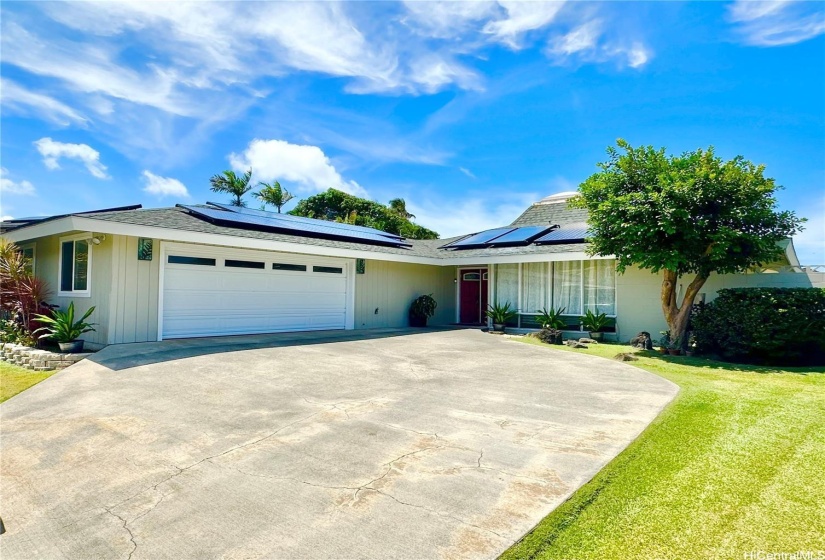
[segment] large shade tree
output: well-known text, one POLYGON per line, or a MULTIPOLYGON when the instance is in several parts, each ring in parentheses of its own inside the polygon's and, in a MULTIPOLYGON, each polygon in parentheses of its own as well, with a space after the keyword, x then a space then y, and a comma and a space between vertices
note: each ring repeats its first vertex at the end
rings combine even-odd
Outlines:
POLYGON ((571 199, 571 206, 587 209, 590 235, 588 252, 593 255, 614 255, 620 274, 632 265, 662 275, 661 306, 673 340, 685 343, 685 335, 694 302, 711 273, 725 274, 743 272, 755 266, 775 261, 784 253, 778 243, 800 231, 802 222, 793 212, 777 210, 776 192, 779 188, 773 179, 764 176, 764 166, 754 164, 740 156, 728 161, 717 157, 713 148, 688 152, 678 156, 666 155, 665 150, 651 147, 634 147, 620 139, 617 148, 608 148, 609 160, 598 165, 601 169, 579 186, 580 196, 571 199), (683 280, 687 283, 680 303, 677 297, 678 287, 683 280))
POLYGON ((282 187, 277 180, 270 184, 263 182, 259 183, 260 190, 252 195, 262 202, 264 206, 269 205, 275 206, 278 213, 281 213, 282 207, 295 197, 291 193, 282 187))
POLYGON ((214 175, 210 180, 211 190, 214 192, 230 194, 232 198, 230 202, 232 206, 244 207, 246 204, 242 197, 252 189, 251 183, 252 171, 251 169, 240 175, 231 170, 224 171, 223 173, 214 175))
POLYGON ((438 239, 438 233, 411 222, 404 206, 404 213, 399 212, 398 206, 391 208, 380 203, 362 198, 334 189, 328 190, 300 201, 288 214, 332 221, 337 221, 374 228, 412 239, 438 239))

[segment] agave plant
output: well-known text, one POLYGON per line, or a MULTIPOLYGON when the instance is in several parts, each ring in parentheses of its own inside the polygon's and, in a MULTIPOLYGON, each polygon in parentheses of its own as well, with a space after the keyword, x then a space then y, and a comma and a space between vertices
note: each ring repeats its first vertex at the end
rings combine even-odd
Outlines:
POLYGON ((510 301, 502 305, 496 302, 488 307, 485 313, 486 316, 491 319, 494 325, 502 325, 515 318, 518 314, 516 310, 511 308, 510 301))
POLYGON ((537 321, 542 329, 551 329, 562 330, 567 326, 565 321, 562 317, 566 309, 561 307, 560 308, 548 310, 544 308, 538 311, 537 321))
POLYGON ((40 315, 35 316, 38 321, 45 325, 32 333, 44 332, 39 338, 44 339, 51 339, 59 343, 66 343, 75 341, 84 333, 96 331, 91 327, 97 323, 86 323, 85 320, 95 311, 95 306, 90 307, 86 313, 77 321, 74 320, 74 305, 72 301, 65 312, 56 309, 52 310, 52 316, 40 315))

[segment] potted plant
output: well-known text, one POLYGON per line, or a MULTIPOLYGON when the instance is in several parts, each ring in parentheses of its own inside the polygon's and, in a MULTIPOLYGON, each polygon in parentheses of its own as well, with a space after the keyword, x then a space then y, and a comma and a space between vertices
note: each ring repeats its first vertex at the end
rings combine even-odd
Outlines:
POLYGON ((51 311, 52 316, 36 315, 37 321, 45 325, 32 333, 45 332, 38 338, 43 339, 51 339, 57 342, 61 352, 75 353, 83 351, 84 341, 78 338, 85 333, 95 331, 92 327, 95 323, 86 323, 85 320, 95 311, 95 306, 90 307, 88 311, 78 320, 74 321, 74 305, 72 301, 65 312, 55 309, 51 311))
POLYGON ((594 313, 590 310, 587 310, 586 313, 581 320, 583 328, 588 331, 591 339, 596 340, 601 340, 603 335, 602 330, 606 327, 609 322, 607 315, 603 313, 594 313))
POLYGON ((426 327, 428 318, 434 315, 437 303, 432 296, 432 294, 420 296, 413 301, 409 310, 409 319, 411 327, 426 327))
POLYGON ((561 308, 547 310, 546 308, 537 311, 537 321, 543 330, 541 336, 548 339, 546 342, 560 345, 563 344, 563 335, 562 330, 567 326, 565 321, 562 316, 566 308, 561 308))
POLYGON ((687 348, 685 350, 685 355, 690 357, 695 355, 696 348, 697 344, 695 335, 691 334, 689 335, 687 348))
POLYGON ((677 338, 670 341, 667 348, 668 353, 673 356, 677 356, 681 354, 681 338, 677 338))
POLYGON ((659 351, 663 354, 667 354, 669 346, 671 342, 670 331, 660 331, 661 336, 659 340, 659 351))
POLYGON ((517 316, 517 312, 513 309, 510 308, 510 303, 508 302, 501 306, 498 302, 491 304, 485 314, 493 323, 493 330, 496 332, 504 332, 506 323, 517 316))

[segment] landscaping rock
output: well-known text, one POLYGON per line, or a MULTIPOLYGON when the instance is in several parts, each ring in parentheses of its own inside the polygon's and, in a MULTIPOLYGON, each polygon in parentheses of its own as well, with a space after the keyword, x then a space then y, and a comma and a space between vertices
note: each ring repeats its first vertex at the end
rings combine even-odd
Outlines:
POLYGON ((630 345, 635 348, 638 348, 646 350, 653 350, 653 345, 650 333, 645 331, 641 331, 634 337, 630 341, 630 345))
POLYGON ((588 348, 588 346, 579 342, 580 341, 571 340, 567 340, 566 343, 569 347, 577 349, 584 349, 588 348))
POLYGON ((598 341, 594 340, 595 339, 588 338, 584 337, 586 338, 580 338, 577 342, 584 344, 598 344, 598 341))
POLYGON ((620 353, 615 356, 614 355, 614 359, 625 362, 632 361, 638 361, 638 357, 631 353, 620 353))

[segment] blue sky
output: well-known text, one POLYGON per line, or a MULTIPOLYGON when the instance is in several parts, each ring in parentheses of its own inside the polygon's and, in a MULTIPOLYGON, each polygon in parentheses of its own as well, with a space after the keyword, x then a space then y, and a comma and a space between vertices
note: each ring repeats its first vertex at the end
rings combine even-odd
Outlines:
POLYGON ((621 136, 634 144, 665 146, 673 153, 713 145, 724 158, 740 155, 767 166, 767 173, 784 186, 779 202, 811 220, 796 244, 803 263, 825 264, 825 2, 590 2, 228 3, 86 3, 2 2, 2 135, 0 139, 2 215, 22 217, 139 203, 147 207, 220 199, 208 191, 208 177, 225 169, 252 167, 257 181, 277 179, 300 198, 333 186, 383 202, 403 196, 419 222, 447 236, 509 223, 530 203, 554 192, 574 189, 605 158, 605 148, 621 136))

